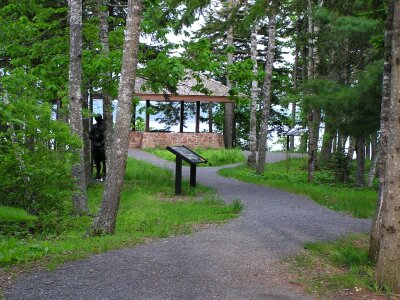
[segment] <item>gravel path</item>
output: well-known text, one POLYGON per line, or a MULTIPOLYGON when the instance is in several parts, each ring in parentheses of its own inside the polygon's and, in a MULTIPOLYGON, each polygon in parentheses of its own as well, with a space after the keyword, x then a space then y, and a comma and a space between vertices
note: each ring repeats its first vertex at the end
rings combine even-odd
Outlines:
MULTIPOLYGON (((91 256, 90 258, 66 264, 54 271, 44 271, 29 275, 19 280, 14 287, 5 292, 5 299, 182 299, 310 299, 310 296, 303 294, 300 289, 290 286, 277 276, 276 266, 279 259, 299 251, 307 241, 330 240, 349 233, 369 231, 370 220, 355 219, 325 208, 302 196, 295 195, 269 188, 240 182, 234 179, 221 177, 217 173, 218 168, 198 168, 197 181, 214 188, 223 199, 228 202, 239 198, 245 206, 245 210, 240 217, 222 226, 214 226, 191 235, 157 240, 149 244, 91 256)), ((132 149, 128 155, 173 169, 174 165, 147 153, 132 149)), ((276 153, 268 153, 267 161, 274 161, 284 159, 284 155, 276 153)), ((184 175, 188 173, 188 168, 184 168, 184 175)))

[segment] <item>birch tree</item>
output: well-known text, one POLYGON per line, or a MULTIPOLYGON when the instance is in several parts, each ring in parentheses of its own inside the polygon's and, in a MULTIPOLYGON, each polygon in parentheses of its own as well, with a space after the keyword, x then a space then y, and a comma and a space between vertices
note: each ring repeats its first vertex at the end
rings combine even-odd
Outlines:
POLYGON ((391 72, 389 110, 387 128, 388 132, 387 147, 385 163, 385 173, 383 174, 383 184, 381 192, 381 201, 378 208, 379 236, 380 240, 378 250, 376 270, 376 277, 379 285, 389 287, 392 292, 396 294, 400 294, 400 197, 400 125, 400 54, 400 1, 398 0, 391 5, 394 5, 393 24, 392 47, 390 65, 391 63, 391 72))
MULTIPOLYGON (((318 142, 318 137, 319 125, 318 114, 317 109, 311 108, 307 115, 308 123, 308 137, 309 141, 308 146, 308 180, 309 182, 313 181, 317 158, 318 142)), ((312 0, 308 0, 308 33, 310 37, 309 39, 308 56, 308 64, 307 68, 308 76, 307 75, 308 80, 315 78, 315 58, 314 56, 315 52, 313 42, 314 42, 312 37, 314 33, 314 20, 312 14, 312 0)))
MULTIPOLYGON (((70 123, 71 131, 83 140, 82 106, 82 95, 81 91, 82 75, 82 0, 69 0, 70 26, 70 53, 69 76, 69 97, 70 101, 69 105, 70 123)), ((73 196, 73 203, 75 212, 80 213, 88 211, 86 191, 86 182, 84 164, 84 149, 82 146, 79 152, 79 160, 73 167, 72 171, 76 186, 73 196)))
POLYGON ((376 263, 379 251, 382 211, 383 199, 382 191, 385 183, 384 179, 386 158, 387 154, 388 134, 388 124, 389 110, 391 86, 391 70, 392 44, 393 28, 394 8, 393 2, 388 8, 387 22, 385 36, 385 53, 384 68, 382 92, 381 112, 380 119, 380 134, 378 160, 379 183, 378 200, 377 208, 372 225, 370 239, 369 258, 376 263))
MULTIPOLYGON (((293 89, 296 91, 298 87, 298 78, 299 58, 299 47, 298 42, 296 39, 294 63, 293 70, 293 89)), ((294 128, 296 124, 296 106, 297 106, 296 102, 292 102, 291 107, 291 123, 289 127, 294 128)), ((293 135, 289 137, 289 147, 290 151, 294 151, 295 149, 295 142, 294 137, 293 135)), ((297 24, 296 26, 296 34, 297 36, 299 31, 299 27, 297 24)))
POLYGON ((257 114, 256 116, 258 93, 259 92, 258 85, 258 81, 257 76, 258 72, 257 55, 257 35, 259 27, 258 24, 254 24, 251 34, 251 59, 253 62, 253 74, 254 78, 252 79, 251 92, 250 117, 250 121, 249 144, 250 152, 247 163, 248 167, 255 169, 256 165, 257 153, 257 131, 256 133, 257 125, 257 114))
POLYGON ((265 168, 266 150, 266 145, 268 133, 268 123, 271 104, 271 93, 272 75, 275 52, 276 23, 276 10, 272 6, 269 15, 268 41, 268 45, 266 54, 265 73, 265 78, 263 84, 263 91, 262 95, 263 101, 261 120, 259 136, 258 157, 257 165, 256 170, 258 174, 262 174, 265 168))
MULTIPOLYGON (((234 110, 235 106, 234 103, 225 103, 224 122, 224 134, 223 132, 225 147, 228 148, 233 148, 233 142, 234 120, 234 110)), ((233 26, 234 25, 230 24, 228 29, 226 42, 227 48, 227 67, 233 64, 233 53, 232 49, 233 45, 233 26)), ((232 16, 232 11, 235 5, 235 0, 229 0, 228 3, 230 11, 229 16, 230 20, 232 16)), ((228 77, 226 85, 230 90, 232 87, 232 83, 228 77)))
POLYGON ((116 124, 113 135, 112 154, 108 159, 109 168, 103 196, 101 208, 94 221, 93 228, 93 233, 97 234, 106 233, 114 233, 116 220, 124 178, 129 144, 129 134, 134 86, 137 67, 140 31, 140 24, 142 9, 142 0, 128 0, 127 11, 125 34, 123 50, 122 65, 118 94, 118 106, 116 124))

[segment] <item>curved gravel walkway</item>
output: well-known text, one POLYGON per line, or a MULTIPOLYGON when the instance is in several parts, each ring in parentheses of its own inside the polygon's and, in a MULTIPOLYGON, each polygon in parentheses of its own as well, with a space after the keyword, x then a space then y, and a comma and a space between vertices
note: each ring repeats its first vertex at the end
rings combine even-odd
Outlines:
MULTIPOLYGON (((244 203, 245 209, 240 217, 222 226, 215 226, 191 235, 157 240, 152 243, 92 256, 87 259, 66 264, 54 271, 44 271, 29 275, 19 280, 14 287, 5 292, 5 299, 160 299, 310 299, 309 295, 303 294, 300 289, 290 286, 277 276, 276 264, 279 259, 299 251, 307 241, 330 240, 349 233, 369 231, 370 220, 355 219, 325 208, 304 197, 219 176, 217 172, 218 168, 198 168, 197 181, 214 188, 226 202, 239 198, 244 203)), ((128 155, 170 168, 174 168, 174 164, 160 159, 150 154, 137 150, 131 150, 128 155)), ((267 162, 283 159, 284 155, 276 153, 268 153, 267 162)))

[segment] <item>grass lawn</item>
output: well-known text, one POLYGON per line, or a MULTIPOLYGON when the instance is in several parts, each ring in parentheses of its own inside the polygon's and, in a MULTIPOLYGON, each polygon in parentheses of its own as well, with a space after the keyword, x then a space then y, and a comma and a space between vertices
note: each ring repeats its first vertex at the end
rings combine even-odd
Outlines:
POLYGON ((327 171, 317 171, 315 174, 315 180, 312 184, 307 182, 306 158, 290 158, 290 161, 282 161, 275 163, 267 164, 263 174, 259 175, 254 171, 242 165, 234 168, 224 169, 220 170, 220 174, 227 177, 232 177, 247 182, 269 186, 290 192, 307 196, 320 204, 328 207, 334 210, 349 213, 354 217, 363 218, 371 218, 374 214, 377 201, 377 192, 376 188, 358 188, 346 185, 334 183, 332 174, 327 171))
MULTIPOLYGON (((241 209, 241 204, 237 202, 227 205, 215 197, 212 190, 200 185, 194 190, 190 188, 188 182, 183 182, 183 195, 178 197, 174 195, 174 177, 169 170, 159 168, 144 162, 129 158, 127 167, 126 180, 122 194, 115 234, 93 237, 86 234, 92 223, 94 217, 68 217, 64 222, 57 225, 63 230, 57 235, 47 235, 42 237, 38 235, 8 236, 0 235, 0 264, 3 274, 13 266, 28 267, 34 263, 48 268, 52 268, 67 260, 73 260, 85 257, 93 253, 98 253, 118 248, 132 246, 142 242, 147 238, 156 238, 191 233, 195 224, 208 223, 220 223, 237 216, 241 209)), ((93 216, 99 209, 103 191, 103 184, 95 184, 90 187, 88 191, 90 210, 93 216)))
MULTIPOLYGON (((197 166, 201 167, 206 166, 220 166, 238 163, 245 162, 245 157, 243 153, 240 149, 210 149, 196 148, 191 150, 195 152, 206 159, 208 160, 207 164, 198 164, 197 166)), ((144 150, 166 160, 175 161, 175 155, 167 150, 159 148, 148 148, 144 150)), ((183 163, 187 165, 186 161, 183 163)))
POLYGON ((317 294, 319 298, 334 299, 382 299, 377 297, 381 296, 384 299, 391 294, 379 288, 374 277, 374 268, 368 257, 368 249, 369 235, 354 235, 334 242, 316 243, 309 243, 305 245, 305 251, 298 255, 287 259, 286 263, 290 270, 295 276, 296 282, 305 286, 307 291, 311 293, 317 294))

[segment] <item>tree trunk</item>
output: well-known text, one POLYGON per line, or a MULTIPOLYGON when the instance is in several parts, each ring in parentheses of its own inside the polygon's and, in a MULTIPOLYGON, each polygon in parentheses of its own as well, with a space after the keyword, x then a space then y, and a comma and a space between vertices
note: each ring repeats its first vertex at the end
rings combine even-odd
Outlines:
POLYGON ((377 167, 377 165, 379 158, 379 153, 375 153, 371 162, 371 166, 368 175, 368 187, 370 187, 371 188, 373 184, 373 180, 375 176, 377 167))
POLYGON ((308 142, 308 182, 312 182, 314 177, 314 174, 317 162, 318 141, 319 123, 318 112, 316 109, 312 109, 312 110, 308 115, 309 138, 308 142))
POLYGON ((337 153, 338 136, 337 130, 334 133, 333 140, 332 151, 333 153, 337 153))
POLYGON ((342 137, 341 143, 342 141, 341 148, 344 152, 346 148, 346 146, 348 138, 350 143, 350 136, 344 135, 342 137))
POLYGON ((365 144, 365 155, 367 156, 365 156, 367 160, 370 160, 371 158, 371 145, 370 138, 368 138, 365 144))
POLYGON ((334 133, 334 129, 330 125, 326 123, 325 130, 323 138, 321 150, 321 154, 320 158, 322 162, 328 162, 331 156, 332 152, 332 145, 334 133))
MULTIPOLYGON (((294 91, 296 91, 298 86, 298 78, 299 56, 299 48, 298 43, 296 40, 295 53, 294 63, 293 72, 293 87, 294 91)), ((296 124, 296 102, 291 103, 291 128, 294 128, 296 124)), ((289 137, 289 150, 294 152, 295 148, 295 138, 293 135, 289 137)), ((299 31, 299 26, 297 26, 296 29, 297 35, 299 31)))
POLYGON ((379 159, 379 148, 377 144, 377 134, 376 132, 371 135, 371 150, 372 152, 371 165, 368 176, 368 187, 372 187, 373 183, 373 179, 374 179, 377 173, 377 166, 379 159))
POLYGON ((265 168, 266 150, 266 146, 268 131, 268 123, 271 104, 271 91, 272 77, 275 49, 276 23, 276 17, 275 12, 271 12, 269 19, 269 26, 268 33, 269 31, 268 46, 266 55, 265 72, 265 78, 263 84, 263 105, 262 112, 260 129, 259 134, 259 142, 257 168, 257 173, 262 174, 265 168))
POLYGON ((353 160, 354 152, 355 150, 356 140, 355 138, 350 136, 349 139, 349 145, 348 149, 347 156, 350 162, 353 160))
POLYGON ((128 0, 125 35, 122 62, 122 67, 119 86, 118 99, 118 112, 112 147, 112 154, 109 158, 109 173, 105 185, 101 209, 94 221, 93 228, 93 233, 97 234, 104 233, 114 233, 117 214, 120 200, 120 196, 124 180, 129 143, 129 133, 133 95, 138 57, 139 40, 140 32, 140 23, 142 7, 142 0, 128 0))
MULTIPOLYGON (((103 103, 103 121, 105 125, 105 146, 106 162, 111 154, 112 143, 113 129, 113 115, 112 98, 110 94, 110 86, 112 83, 112 72, 106 72, 103 76, 104 81, 102 85, 103 103)), ((98 11, 99 21, 99 28, 100 42, 102 46, 101 52, 103 56, 108 57, 110 52, 109 45, 109 33, 108 22, 109 12, 107 8, 107 0, 97 0, 98 11)), ((106 175, 108 172, 109 163, 106 163, 106 175)))
POLYGON ((357 144, 356 157, 357 161, 356 166, 356 185, 359 187, 363 187, 365 184, 364 176, 365 174, 365 138, 363 137, 358 137, 357 139, 356 146, 357 144))
POLYGON ((378 154, 378 132, 374 132, 371 136, 371 151, 372 155, 371 160, 375 160, 375 155, 378 154))
POLYGON ((300 144, 299 149, 300 153, 306 153, 307 151, 308 137, 308 133, 304 133, 303 135, 302 133, 300 140, 300 144))
MULTIPOLYGON (((316 108, 312 108, 308 113, 307 117, 309 134, 308 137, 309 138, 308 142, 308 182, 312 182, 314 177, 314 173, 316 165, 317 159, 318 140, 317 133, 319 129, 319 125, 316 120, 318 113, 316 108)), ((315 78, 315 72, 314 49, 313 42, 314 26, 314 22, 312 16, 312 1, 308 0, 308 32, 309 36, 308 59, 307 74, 309 80, 315 78)))
MULTIPOLYGON (((69 76, 69 95, 70 101, 69 105, 70 123, 72 133, 77 135, 83 141, 82 104, 81 86, 82 82, 82 0, 69 0, 70 10, 70 53, 69 76)), ((73 196, 73 201, 74 211, 77 213, 82 213, 88 211, 86 191, 86 182, 84 164, 84 146, 79 151, 79 160, 73 167, 72 173, 75 181, 75 190, 73 196)))
MULTIPOLYGON (((233 148, 233 142, 234 120, 234 111, 235 107, 234 103, 225 103, 224 116, 224 133, 223 131, 225 147, 228 148, 233 148)), ((231 48, 233 45, 233 29, 232 25, 228 28, 227 39, 227 49, 231 48)), ((233 55, 232 51, 228 51, 227 56, 227 67, 233 64, 233 55)), ((232 10, 235 4, 235 0, 229 0, 229 6, 232 10)), ((229 78, 227 78, 227 86, 229 89, 233 88, 229 78)), ((230 15, 231 17, 231 12, 230 15)))
POLYGON ((247 163, 248 167, 254 169, 256 168, 257 150, 257 118, 256 114, 258 94, 258 84, 257 75, 258 71, 257 58, 257 42, 258 24, 254 24, 251 36, 251 58, 253 62, 253 75, 254 77, 252 81, 251 99, 250 110, 250 123, 249 142, 250 152, 247 163))
POLYGON ((385 53, 384 68, 382 92, 382 96, 380 120, 379 156, 378 160, 379 186, 378 192, 377 207, 371 229, 369 253, 369 257, 372 262, 376 263, 378 257, 380 241, 380 235, 382 220, 382 212, 383 200, 382 192, 385 183, 384 178, 386 163, 388 140, 388 124, 390 103, 391 91, 391 70, 393 30, 394 7, 393 2, 388 6, 387 27, 385 34, 385 53))
POLYGON ((388 128, 388 136, 386 158, 384 178, 385 183, 382 190, 382 195, 383 203, 381 213, 380 244, 377 258, 376 275, 379 286, 386 286, 395 294, 400 294, 400 183, 400 121, 400 23, 400 1, 394 1, 394 8, 392 48, 391 69, 391 75, 388 128))

